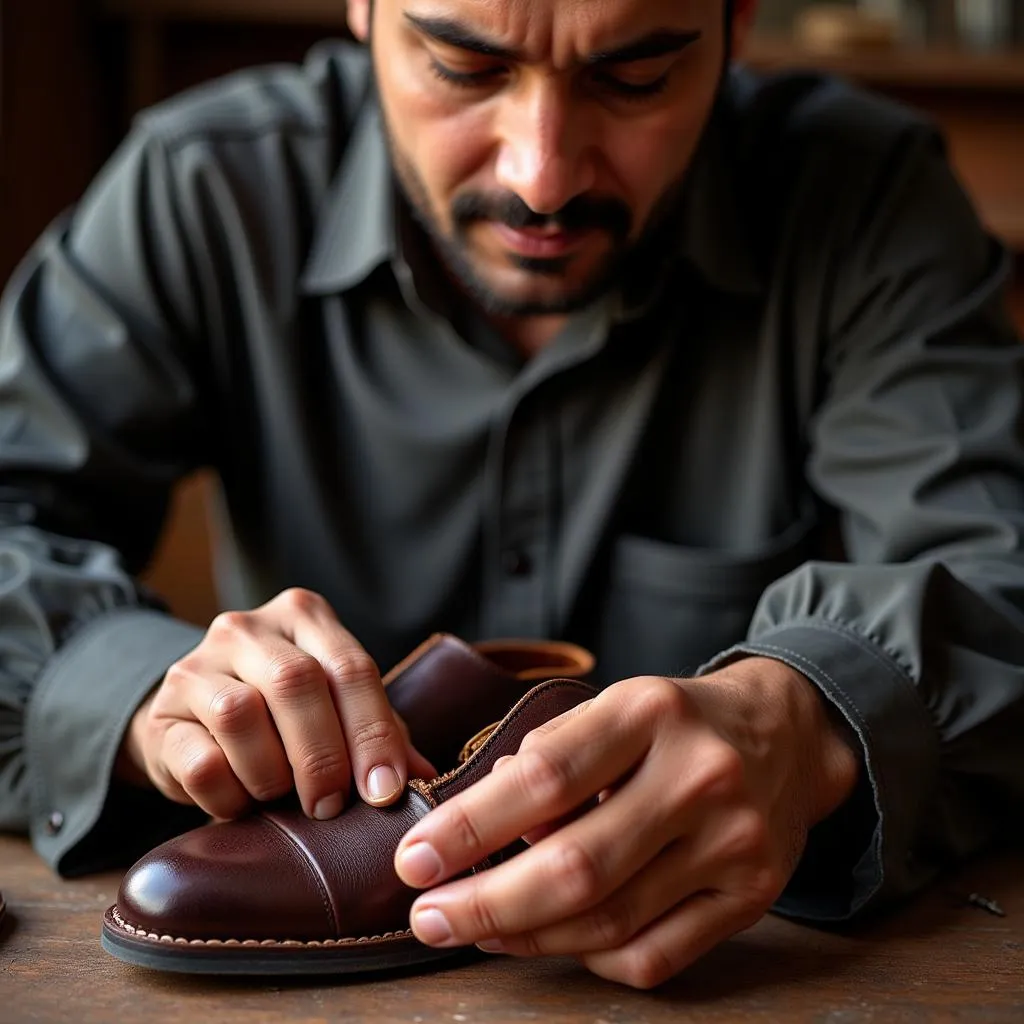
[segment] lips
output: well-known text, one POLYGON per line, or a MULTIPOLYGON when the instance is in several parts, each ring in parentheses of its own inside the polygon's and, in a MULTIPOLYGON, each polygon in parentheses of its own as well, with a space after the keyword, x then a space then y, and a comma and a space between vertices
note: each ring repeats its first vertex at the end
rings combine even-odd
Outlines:
POLYGON ((513 228, 499 222, 492 222, 493 228, 506 248, 522 256, 537 258, 558 258, 567 256, 579 245, 585 234, 581 231, 568 231, 556 227, 534 228, 513 228))

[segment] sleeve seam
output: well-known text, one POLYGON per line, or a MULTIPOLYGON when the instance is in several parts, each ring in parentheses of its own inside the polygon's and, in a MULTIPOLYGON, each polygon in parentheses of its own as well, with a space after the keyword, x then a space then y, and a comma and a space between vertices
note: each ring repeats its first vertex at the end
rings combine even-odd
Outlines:
MULTIPOLYGON (((898 673, 916 694, 917 690, 912 669, 901 656, 890 650, 880 639, 869 634, 858 631, 849 625, 822 618, 805 617, 780 623, 763 635, 770 637, 775 634, 784 633, 791 627, 815 628, 830 631, 855 642, 887 670, 897 669, 898 673)), ((750 638, 750 642, 757 643, 762 642, 756 638, 750 638)))

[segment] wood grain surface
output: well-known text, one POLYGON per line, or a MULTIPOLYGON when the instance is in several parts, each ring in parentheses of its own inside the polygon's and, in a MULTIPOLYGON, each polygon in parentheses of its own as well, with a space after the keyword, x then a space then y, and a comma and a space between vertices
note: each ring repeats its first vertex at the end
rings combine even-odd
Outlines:
POLYGON ((10 919, 0 933, 0 1020, 7 1024, 30 1022, 170 1022, 244 1024, 328 1021, 431 1024, 650 1024, 699 1022, 857 1024, 974 1022, 996 1024, 1024 1021, 1024 852, 1007 852, 966 867, 905 908, 870 925, 843 932, 822 931, 771 917, 714 951, 679 978, 652 992, 638 992, 595 978, 569 959, 524 961, 478 955, 452 968, 363 979, 224 979, 163 975, 123 965, 101 950, 98 937, 102 912, 115 897, 119 877, 114 873, 71 882, 56 880, 23 840, 0 836, 0 885, 7 899, 10 919), (1006 916, 996 916, 968 901, 973 892, 996 902, 1006 916))

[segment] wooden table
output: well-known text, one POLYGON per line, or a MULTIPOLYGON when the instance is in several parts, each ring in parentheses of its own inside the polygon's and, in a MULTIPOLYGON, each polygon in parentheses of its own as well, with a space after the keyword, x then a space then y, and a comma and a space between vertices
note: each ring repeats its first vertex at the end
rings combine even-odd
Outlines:
POLYGON ((684 975, 654 992, 638 992, 594 978, 569 959, 525 961, 477 956, 454 968, 368 980, 224 979, 163 975, 124 965, 101 951, 98 938, 101 914, 117 893, 116 873, 67 883, 54 878, 23 840, 0 836, 0 878, 11 918, 0 934, 0 1019, 6 1024, 33 1022, 183 1021, 252 1024, 283 1021, 412 1022, 419 1024, 489 1024, 524 1021, 550 1024, 649 1024, 703 1021, 856 1024, 900 1022, 1024 1022, 1024 852, 1007 852, 966 867, 903 910, 878 923, 845 933, 824 932, 771 917, 713 952, 684 975), (998 902, 1006 917, 995 916, 967 901, 972 892, 998 902))

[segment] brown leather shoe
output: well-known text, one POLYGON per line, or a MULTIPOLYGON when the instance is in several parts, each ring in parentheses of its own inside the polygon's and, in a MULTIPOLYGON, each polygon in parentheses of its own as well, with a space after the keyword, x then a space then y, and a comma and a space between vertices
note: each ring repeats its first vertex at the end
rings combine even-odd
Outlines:
POLYGON ((534 684, 553 678, 587 679, 595 666, 592 653, 574 644, 553 641, 508 639, 481 641, 471 645, 450 634, 434 634, 382 678, 390 701, 407 726, 414 746, 441 772, 454 766, 467 737, 498 721, 534 684))
MULTIPOLYGON (((471 739, 461 765, 431 781, 412 780, 397 804, 381 809, 359 802, 331 822, 308 820, 298 808, 267 809, 248 819, 204 826, 166 843, 141 859, 124 877, 116 904, 105 913, 101 945, 120 960, 146 967, 188 973, 247 974, 347 973, 401 967, 452 956, 460 950, 439 950, 419 944, 408 928, 409 911, 418 892, 405 886, 394 873, 393 858, 401 837, 432 808, 489 774, 497 758, 516 752, 525 734, 594 696, 597 691, 579 680, 553 679, 533 688, 490 730, 471 739)), ((518 850, 518 845, 474 868, 481 871, 518 850)))

